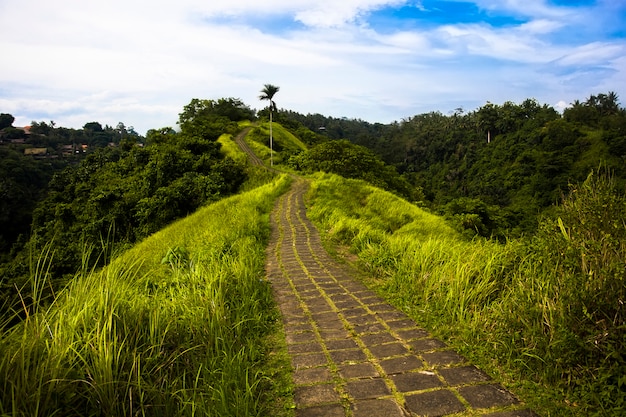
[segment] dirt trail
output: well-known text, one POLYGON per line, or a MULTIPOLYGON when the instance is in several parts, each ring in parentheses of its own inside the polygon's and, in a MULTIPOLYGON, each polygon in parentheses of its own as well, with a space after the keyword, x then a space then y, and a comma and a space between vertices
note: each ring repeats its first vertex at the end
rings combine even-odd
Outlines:
POLYGON ((264 166, 263 162, 251 149, 245 141, 245 137, 253 127, 246 127, 234 137, 234 140, 243 152, 247 154, 249 162, 253 165, 260 166, 264 166))
POLYGON ((336 262, 324 249, 317 231, 307 218, 303 197, 308 185, 305 180, 297 179, 288 192, 279 199, 272 216, 272 236, 268 251, 267 271, 282 313, 288 348, 294 370, 296 417, 341 417, 380 416, 389 417, 461 415, 503 417, 528 417, 537 415, 526 408, 509 392, 472 364, 430 334, 352 277, 348 268, 336 262))

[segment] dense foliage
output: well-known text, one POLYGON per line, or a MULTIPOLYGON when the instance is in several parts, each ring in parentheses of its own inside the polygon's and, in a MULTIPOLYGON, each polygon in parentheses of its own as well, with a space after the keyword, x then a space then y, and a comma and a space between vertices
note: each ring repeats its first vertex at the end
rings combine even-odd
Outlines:
POLYGON ((519 104, 509 102, 499 105, 489 103, 474 111, 468 112, 458 109, 448 115, 437 112, 422 114, 388 125, 372 124, 359 120, 336 119, 315 115, 289 114, 298 122, 333 139, 348 139, 353 143, 368 147, 392 165, 416 187, 421 187, 430 206, 454 220, 459 227, 485 236, 508 237, 535 233, 537 226, 537 215, 557 203, 570 184, 584 181, 590 171, 602 165, 613 172, 617 183, 623 186, 626 173, 623 160, 626 156, 626 110, 620 108, 615 93, 590 96, 584 103, 576 101, 561 115, 550 106, 528 99, 519 104))
POLYGON ((525 394, 525 401, 551 415, 622 416, 626 405, 626 308, 624 304, 626 297, 626 197, 608 174, 595 173, 571 192, 551 217, 541 220, 537 236, 500 243, 483 239, 467 240, 453 230, 442 218, 426 212, 388 193, 362 182, 329 175, 315 177, 310 193, 309 214, 331 241, 350 248, 374 286, 387 298, 447 339, 474 361, 495 373, 507 369, 502 378, 525 394))
POLYGON ((17 252, 27 240, 31 230, 32 214, 36 206, 47 194, 49 182, 53 175, 69 166, 77 164, 88 155, 103 148, 119 146, 120 141, 128 140, 142 142, 144 138, 140 137, 132 127, 128 128, 121 122, 114 128, 95 122, 86 123, 82 129, 71 129, 55 126, 54 122, 32 122, 29 129, 13 127, 14 117, 3 112, 0 116, 0 191, 2 198, 0 202, 0 261, 5 262, 17 252), (38 152, 28 153, 34 150, 38 152))
MULTIPOLYGON (((275 372, 269 373, 276 355, 268 355, 267 335, 274 330, 277 314, 272 301, 271 287, 264 279, 264 255, 269 236, 269 213, 275 200, 289 185, 289 178, 284 177, 256 189, 200 208, 197 212, 159 231, 122 254, 100 271, 81 270, 61 293, 57 293, 53 304, 37 302, 32 314, 16 326, 5 327, 6 319, 0 320, 0 415, 5 416, 227 416, 276 416, 281 407, 271 396, 278 383, 275 372)), ((44 266, 34 279, 41 286, 47 286, 44 266)))
POLYGON ((7 261, 12 247, 18 240, 20 236, 26 236, 29 232, 32 219, 32 212, 39 201, 44 197, 48 182, 54 173, 66 165, 59 161, 41 161, 25 155, 14 148, 7 146, 1 146, 0 152, 0 260, 7 261))
POLYGON ((180 114, 180 133, 168 128, 149 131, 146 137, 146 146, 140 146, 131 138, 124 139, 118 147, 99 148, 77 164, 55 174, 49 184, 47 196, 34 208, 31 236, 22 251, 16 254, 10 263, 2 267, 2 303, 7 308, 23 308, 16 292, 29 290, 31 285, 28 278, 33 266, 30 254, 38 254, 45 246, 52 252, 55 260, 48 268, 54 283, 46 292, 52 294, 64 285, 64 276, 70 276, 84 265, 102 265, 116 248, 133 243, 159 230, 174 220, 188 215, 204 204, 236 192, 245 179, 243 167, 221 153, 217 140, 221 134, 237 132, 238 126, 229 116, 239 119, 247 110, 238 100, 203 101, 194 99, 180 114), (96 256, 86 259, 93 251, 106 256, 96 256))
POLYGON ((419 200, 423 197, 418 189, 413 188, 403 177, 399 176, 394 167, 387 165, 375 154, 365 147, 353 144, 347 140, 327 140, 312 147, 306 151, 292 157, 289 161, 289 165, 299 171, 306 173, 313 173, 319 171, 338 174, 346 178, 363 179, 376 186, 393 191, 412 201, 419 200))

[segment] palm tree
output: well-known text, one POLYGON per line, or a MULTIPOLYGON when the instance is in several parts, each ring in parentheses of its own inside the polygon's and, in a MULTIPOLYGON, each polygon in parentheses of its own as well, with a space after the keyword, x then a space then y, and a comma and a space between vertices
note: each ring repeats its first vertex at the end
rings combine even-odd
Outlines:
POLYGON ((271 166, 273 166, 273 146, 272 123, 272 113, 277 110, 275 102, 273 100, 274 95, 279 91, 279 87, 271 84, 265 84, 263 89, 261 91, 262 94, 259 97, 260 100, 267 100, 271 103, 269 104, 270 116, 270 138, 271 162, 271 166))

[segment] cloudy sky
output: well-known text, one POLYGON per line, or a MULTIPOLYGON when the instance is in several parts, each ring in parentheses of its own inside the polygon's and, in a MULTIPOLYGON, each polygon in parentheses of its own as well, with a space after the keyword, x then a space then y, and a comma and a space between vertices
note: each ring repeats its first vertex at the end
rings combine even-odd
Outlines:
POLYGON ((435 110, 447 113, 459 107, 472 111, 489 101, 496 103, 534 98, 557 108, 598 93, 615 91, 626 105, 626 0, 444 0, 57 0, 0 0, 0 112, 15 115, 17 126, 52 120, 61 126, 79 128, 91 120, 114 126, 120 121, 144 134, 148 129, 175 125, 180 111, 193 98, 237 97, 255 109, 266 105, 257 99, 260 91, 267 82, 281 87, 275 98, 279 108, 384 123, 435 110))

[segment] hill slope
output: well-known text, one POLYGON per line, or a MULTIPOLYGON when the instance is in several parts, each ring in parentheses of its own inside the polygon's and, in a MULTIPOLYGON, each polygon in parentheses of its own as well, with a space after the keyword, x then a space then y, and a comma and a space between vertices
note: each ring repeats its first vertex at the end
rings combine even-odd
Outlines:
MULTIPOLYGON (((289 178, 282 175, 278 180, 249 192, 214 203, 150 236, 117 258, 101 271, 82 271, 57 297, 54 303, 45 309, 39 306, 18 326, 0 329, 0 407, 1 415, 104 415, 115 416, 145 414, 155 416, 198 415, 217 416, 268 416, 266 399, 268 379, 259 365, 266 357, 264 340, 273 327, 275 315, 270 289, 264 278, 264 254, 269 234, 269 213, 276 198, 289 184, 289 178)), ((36 289, 46 285, 46 268, 54 259, 42 259, 39 274, 33 277, 36 289)))

